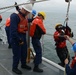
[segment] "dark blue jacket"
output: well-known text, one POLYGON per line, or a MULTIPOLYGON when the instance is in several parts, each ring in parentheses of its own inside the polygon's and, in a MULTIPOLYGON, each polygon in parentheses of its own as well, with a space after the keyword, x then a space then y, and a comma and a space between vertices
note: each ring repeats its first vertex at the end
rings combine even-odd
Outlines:
POLYGON ((75 63, 74 68, 71 69, 69 65, 67 63, 66 68, 66 74, 69 75, 76 75, 76 65, 75 63))
POLYGON ((35 18, 28 18, 28 23, 31 23, 34 19, 35 18))
POLYGON ((10 36, 11 40, 14 39, 18 41, 20 40, 20 38, 19 34, 17 30, 18 30, 18 25, 20 21, 20 20, 19 16, 15 13, 13 13, 12 15, 11 13, 10 20, 11 20, 10 23, 10 36))

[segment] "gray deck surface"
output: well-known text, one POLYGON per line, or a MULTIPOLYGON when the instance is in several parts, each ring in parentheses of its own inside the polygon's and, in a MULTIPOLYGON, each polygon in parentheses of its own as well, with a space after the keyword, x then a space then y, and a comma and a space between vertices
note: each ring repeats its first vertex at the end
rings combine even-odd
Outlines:
MULTIPOLYGON (((1 44, 1 41, 0 44, 0 75, 18 75, 12 72, 12 50, 7 48, 7 44, 5 45, 6 44, 1 44)), ((49 64, 43 61, 41 65, 39 66, 45 71, 42 73, 37 73, 32 71, 34 70, 29 71, 24 69, 21 69, 20 64, 19 65, 19 69, 24 73, 21 75, 62 75, 64 74, 59 74, 59 70, 55 68, 49 64)), ((31 63, 27 64, 30 65, 32 68, 33 70, 33 63, 31 60, 31 63)))

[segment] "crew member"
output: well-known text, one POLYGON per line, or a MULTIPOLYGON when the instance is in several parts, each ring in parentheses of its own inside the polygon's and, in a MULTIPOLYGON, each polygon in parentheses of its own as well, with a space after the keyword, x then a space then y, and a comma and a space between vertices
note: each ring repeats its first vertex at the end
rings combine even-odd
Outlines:
POLYGON ((36 10, 33 9, 32 12, 32 17, 30 18, 28 18, 28 22, 31 23, 34 19, 36 15, 36 10))
POLYGON ((57 24, 55 27, 56 31, 54 33, 54 37, 53 35, 54 39, 56 48, 55 48, 58 56, 61 62, 61 63, 58 64, 64 67, 65 65, 64 61, 67 57, 70 62, 70 57, 66 44, 66 40, 63 36, 65 35, 66 27, 61 24, 57 24))
POLYGON ((69 67, 69 62, 67 58, 66 58, 64 62, 65 62, 65 69, 66 67, 65 71, 66 69, 66 74, 69 75, 76 75, 76 42, 74 42, 74 40, 68 36, 67 35, 63 36, 70 42, 72 46, 72 50, 73 50, 75 55, 74 58, 73 58, 71 63, 69 67))
POLYGON ((39 68, 39 65, 42 61, 42 50, 40 41, 42 34, 43 36, 46 32, 46 30, 44 26, 43 21, 45 18, 45 12, 41 11, 42 12, 39 12, 35 19, 32 21, 30 28, 30 35, 32 38, 32 44, 36 54, 34 60, 34 66, 33 70, 34 72, 38 72, 42 73, 43 71, 43 70, 39 68))
POLYGON ((26 4, 28 5, 23 5, 21 10, 20 8, 20 12, 11 14, 10 19, 10 37, 11 43, 13 54, 13 60, 12 71, 16 73, 17 74, 22 74, 22 72, 18 69, 18 65, 21 60, 21 68, 29 70, 31 70, 31 67, 26 64, 27 52, 27 47, 26 36, 26 32, 28 29, 28 21, 26 17, 31 11, 32 13, 32 4, 26 4))
POLYGON ((10 18, 7 18, 6 21, 5 25, 5 29, 7 37, 8 44, 8 48, 11 48, 10 37, 10 18))

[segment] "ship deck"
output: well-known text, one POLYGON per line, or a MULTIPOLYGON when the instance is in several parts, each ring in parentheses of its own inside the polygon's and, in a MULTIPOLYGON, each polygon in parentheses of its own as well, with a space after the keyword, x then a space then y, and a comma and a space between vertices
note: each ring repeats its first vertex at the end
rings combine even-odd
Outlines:
MULTIPOLYGON (((2 44, 0 41, 0 75, 18 75, 12 72, 12 58, 13 54, 12 56, 12 50, 7 48, 8 45, 6 44, 2 44)), ((21 69, 20 64, 19 65, 19 69, 24 73, 21 75, 40 75, 38 74, 43 75, 64 75, 64 68, 63 68, 60 66, 56 64, 51 64, 47 62, 44 60, 43 60, 41 65, 40 63, 40 67, 45 71, 42 73, 37 73, 32 71, 34 70, 29 71, 24 69, 21 69), (58 68, 54 66, 57 65, 58 67, 58 68), (63 69, 63 70, 62 71, 62 69, 63 69)), ((31 62, 27 65, 30 65, 32 68, 33 69, 33 62, 31 59, 31 62)))

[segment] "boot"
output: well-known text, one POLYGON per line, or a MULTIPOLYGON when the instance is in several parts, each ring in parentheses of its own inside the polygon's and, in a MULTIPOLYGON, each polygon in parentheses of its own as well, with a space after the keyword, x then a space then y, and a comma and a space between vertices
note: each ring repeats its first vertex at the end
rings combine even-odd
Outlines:
POLYGON ((22 73, 17 67, 16 69, 13 69, 11 70, 17 74, 22 74, 22 73))
POLYGON ((39 65, 35 65, 33 71, 36 72, 42 73, 44 71, 37 66, 39 65))
POLYGON ((31 67, 27 65, 21 65, 21 68, 29 70, 31 70, 31 67))
POLYGON ((9 44, 8 48, 10 48, 8 49, 12 48, 10 44, 9 44))
POLYGON ((2 39, 0 37, 0 41, 2 41, 2 39))
POLYGON ((57 63, 61 66, 64 67, 66 65, 62 63, 57 63))

